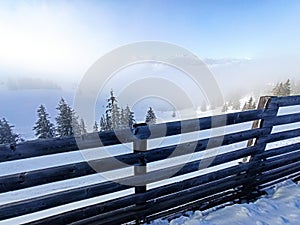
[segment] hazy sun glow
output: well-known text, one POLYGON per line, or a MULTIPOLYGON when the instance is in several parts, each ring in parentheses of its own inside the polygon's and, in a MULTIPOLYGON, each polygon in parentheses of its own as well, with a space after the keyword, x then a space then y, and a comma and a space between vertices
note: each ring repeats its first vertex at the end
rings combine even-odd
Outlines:
MULTIPOLYGON (((0 31, 2 31, 0 37, 0 66, 20 71, 31 71, 32 75, 36 73, 43 74, 70 74, 82 74, 101 52, 97 52, 97 46, 93 48, 89 42, 90 33, 82 27, 80 23, 74 15, 76 13, 72 8, 67 6, 63 7, 54 7, 47 4, 34 5, 23 3, 7 10, 0 9, 0 31)), ((98 46, 104 45, 103 40, 98 46)), ((109 31, 102 31, 108 34, 109 31)))

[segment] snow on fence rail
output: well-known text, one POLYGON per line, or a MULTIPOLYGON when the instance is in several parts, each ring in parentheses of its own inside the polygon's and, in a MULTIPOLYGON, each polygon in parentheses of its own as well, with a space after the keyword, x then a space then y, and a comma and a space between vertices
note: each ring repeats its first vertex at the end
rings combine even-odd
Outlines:
MULTIPOLYGON (((279 115, 278 110, 283 107, 300 105, 300 96, 288 97, 261 97, 258 108, 254 110, 202 118, 151 125, 137 125, 133 131, 124 130, 94 133, 83 136, 79 139, 81 152, 93 148, 99 148, 94 151, 101 151, 103 146, 121 146, 125 143, 133 143, 133 152, 110 157, 94 159, 88 162, 84 161, 47 167, 15 173, 0 175, 0 198, 3 193, 14 193, 22 189, 26 190, 36 186, 67 180, 76 179, 98 173, 118 170, 126 168, 134 168, 134 173, 112 180, 103 181, 78 187, 71 187, 54 192, 15 201, 0 203, 0 222, 16 217, 96 197, 115 193, 135 187, 135 192, 121 197, 111 197, 106 200, 56 213, 29 222, 25 220, 25 224, 119 224, 129 222, 149 221, 160 217, 192 209, 205 209, 215 206, 244 201, 250 201, 262 194, 263 190, 277 182, 286 179, 291 179, 299 180, 300 174, 300 145, 295 138, 300 136, 299 128, 282 131, 273 132, 274 127, 300 122, 300 113, 279 115), (200 134, 196 140, 151 149, 147 148, 147 143, 154 139, 165 137, 170 137, 202 131, 229 127, 249 123, 253 123, 252 128, 230 132, 208 138, 202 138, 200 134), (211 155, 202 154, 195 158, 184 161, 182 157, 195 155, 209 151, 211 155), (276 142, 285 140, 292 140, 286 145, 277 147, 276 142), (159 169, 148 169, 152 164, 161 162, 159 169), (179 159, 175 165, 167 163, 171 159, 179 159), (228 147, 225 151, 212 151, 228 147), (271 143, 276 143, 272 148, 267 147, 271 143)), ((31 141, 13 145, 0 145, 0 163, 13 162, 17 163, 25 159, 49 155, 57 156, 62 153, 78 151, 78 138, 71 137, 42 141, 31 141)))

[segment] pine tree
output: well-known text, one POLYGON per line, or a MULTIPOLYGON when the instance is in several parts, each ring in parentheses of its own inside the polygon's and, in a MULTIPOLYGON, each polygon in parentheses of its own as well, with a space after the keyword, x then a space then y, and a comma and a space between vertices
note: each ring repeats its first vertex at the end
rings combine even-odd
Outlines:
POLYGON ((83 118, 81 118, 80 121, 80 126, 81 134, 86 134, 87 132, 86 126, 83 118))
POLYGON ((248 102, 248 109, 251 109, 253 105, 253 103, 254 101, 252 96, 251 96, 248 102))
POLYGON ((113 91, 112 89, 110 93, 111 95, 109 99, 107 99, 108 104, 107 102, 107 104, 105 114, 105 119, 106 125, 101 128, 104 128, 105 127, 104 131, 105 130, 109 130, 113 129, 112 114, 113 108, 112 110, 115 101, 115 97, 114 96, 113 91))
POLYGON ((280 82, 278 88, 278 94, 276 95, 280 96, 284 95, 284 87, 282 82, 280 82))
POLYGON ((72 125, 76 125, 76 120, 73 117, 75 116, 73 111, 69 105, 67 104, 63 98, 61 98, 61 99, 57 108, 56 108, 59 112, 57 117, 55 118, 57 123, 57 132, 59 136, 69 136, 74 135, 73 129, 72 125))
POLYGON ((255 109, 256 108, 256 104, 253 97, 251 96, 249 100, 246 102, 245 103, 242 110, 244 111, 247 110, 255 109))
POLYGON ((72 124, 71 131, 71 135, 79 135, 83 134, 84 131, 82 126, 81 125, 79 121, 79 117, 78 116, 74 110, 70 108, 71 112, 72 123, 70 124, 72 124))
POLYGON ((19 134, 14 133, 12 130, 14 127, 14 126, 9 124, 7 120, 4 118, 1 120, 0 118, 0 144, 14 144, 18 142, 18 141, 22 141, 19 134))
POLYGON ((107 99, 107 104, 105 114, 101 116, 100 121, 100 130, 103 131, 117 129, 130 127, 135 123, 134 114, 130 109, 128 105, 127 105, 125 109, 119 107, 117 101, 116 97, 114 95, 113 91, 111 90, 110 94, 110 98, 107 99))
POLYGON ((121 124, 121 120, 120 122, 121 117, 120 113, 120 109, 116 101, 115 101, 113 105, 112 106, 112 112, 111 116, 112 120, 112 129, 116 129, 120 128, 121 124))
POLYGON ((223 105, 222 112, 227 112, 228 110, 228 104, 226 103, 223 105))
POLYGON ((145 120, 145 123, 150 124, 155 124, 156 122, 156 116, 152 108, 151 106, 147 112, 145 120))
POLYGON ((279 84, 278 82, 274 88, 273 87, 272 93, 273 95, 278 96, 279 96, 279 84))
POLYGON ((125 115, 125 111, 122 107, 120 115, 120 128, 126 128, 127 126, 127 120, 125 115))
POLYGON ((134 116, 134 112, 132 111, 131 110, 128 105, 127 105, 124 111, 125 125, 125 127, 127 127, 131 128, 132 126, 135 122, 134 116))
POLYGON ((290 79, 289 79, 283 84, 284 94, 283 92, 284 96, 290 96, 291 94, 291 86, 290 79))
POLYGON ((275 87, 273 88, 272 93, 273 95, 278 96, 287 96, 291 95, 292 90, 291 89, 291 83, 289 78, 285 83, 279 82, 281 83, 277 83, 275 87))
POLYGON ((121 122, 120 123, 121 117, 120 112, 120 108, 117 103, 116 97, 114 95, 113 90, 111 90, 110 95, 111 95, 109 99, 107 99, 108 104, 107 104, 106 108, 105 117, 106 125, 106 129, 104 130, 109 130, 116 129, 120 128, 121 122))
POLYGON ((95 121, 93 128, 93 132, 98 132, 99 130, 99 128, 97 122, 95 121))
POLYGON ((37 111, 38 117, 38 119, 33 128, 34 132, 35 130, 35 135, 39 138, 51 138, 55 137, 55 131, 53 123, 51 123, 49 119, 49 115, 46 111, 46 109, 44 105, 40 105, 40 106, 37 111))
POLYGON ((102 131, 109 130, 107 126, 106 117, 103 115, 100 119, 100 131, 102 131))

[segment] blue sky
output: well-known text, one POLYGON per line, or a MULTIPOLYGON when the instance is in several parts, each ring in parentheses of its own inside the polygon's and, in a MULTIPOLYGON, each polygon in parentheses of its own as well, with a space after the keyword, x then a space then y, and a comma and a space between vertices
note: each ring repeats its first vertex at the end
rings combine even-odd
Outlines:
POLYGON ((300 35, 300 1, 285 1, 281 0, 273 1, 213 0, 201 1, 160 1, 156 0, 128 1, 60 1, 0 1, 0 65, 4 71, 21 71, 33 74, 57 74, 69 76, 71 74, 82 75, 93 62, 103 54, 121 45, 137 41, 152 40, 167 41, 184 47, 204 58, 259 58, 298 55, 300 51, 299 39, 300 35))

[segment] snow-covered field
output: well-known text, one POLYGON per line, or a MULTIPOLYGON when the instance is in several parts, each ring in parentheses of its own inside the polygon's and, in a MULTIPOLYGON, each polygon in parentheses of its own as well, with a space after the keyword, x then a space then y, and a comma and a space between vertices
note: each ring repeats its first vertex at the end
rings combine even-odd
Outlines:
POLYGON ((277 185, 276 187, 268 190, 268 195, 255 201, 257 202, 246 204, 237 204, 213 211, 213 209, 201 212, 200 211, 188 212, 184 215, 170 221, 161 219, 153 221, 150 225, 224 225, 284 225, 282 224, 296 225, 300 225, 300 185, 296 184, 291 181, 287 181, 277 185))

